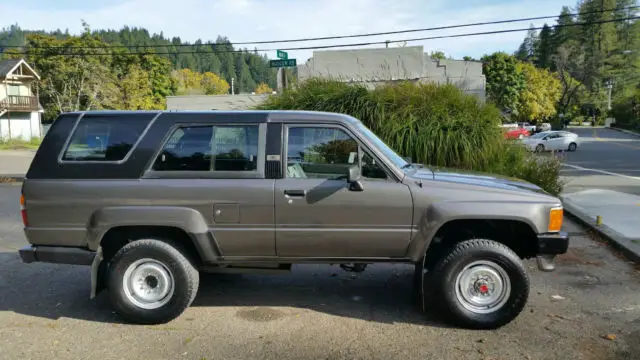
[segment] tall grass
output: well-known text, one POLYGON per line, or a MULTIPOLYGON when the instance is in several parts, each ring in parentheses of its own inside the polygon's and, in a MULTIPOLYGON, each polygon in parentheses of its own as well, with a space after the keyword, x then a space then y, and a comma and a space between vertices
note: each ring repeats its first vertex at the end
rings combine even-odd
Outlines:
POLYGON ((311 79, 281 94, 269 97, 259 108, 268 109, 312 110, 345 113, 359 119, 400 154, 411 157, 413 161, 440 167, 449 167, 495 173, 524 179, 539 185, 549 192, 555 194, 559 193, 562 187, 558 179, 560 165, 558 159, 550 158, 541 160, 528 153, 521 147, 505 141, 500 130, 500 111, 492 105, 482 103, 474 96, 465 94, 453 85, 419 84, 408 82, 386 85, 370 90, 360 85, 353 85, 325 79, 311 79))

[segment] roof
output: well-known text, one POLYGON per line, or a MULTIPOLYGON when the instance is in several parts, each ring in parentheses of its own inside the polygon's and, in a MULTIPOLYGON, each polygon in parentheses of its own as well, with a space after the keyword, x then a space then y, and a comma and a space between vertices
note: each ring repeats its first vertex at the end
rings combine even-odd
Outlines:
POLYGON ((8 59, 10 60, 6 60, 0 61, 0 78, 4 78, 8 74, 20 63, 21 59, 8 59))
POLYGON ((38 79, 40 79, 40 77, 30 65, 23 59, 9 59, 0 61, 0 79, 4 79, 11 73, 21 64, 25 66, 28 70, 32 72, 34 76, 38 79))

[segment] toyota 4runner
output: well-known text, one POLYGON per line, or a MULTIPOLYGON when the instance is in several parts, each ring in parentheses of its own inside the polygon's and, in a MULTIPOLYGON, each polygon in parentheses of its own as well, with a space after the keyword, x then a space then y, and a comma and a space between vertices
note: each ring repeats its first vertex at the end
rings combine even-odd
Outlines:
POLYGON ((29 245, 19 251, 22 261, 91 265, 91 297, 105 287, 117 312, 129 322, 152 324, 167 322, 179 316, 193 302, 199 286, 199 272, 288 271, 293 264, 314 263, 340 264, 347 271, 362 271, 370 263, 405 263, 415 265, 414 285, 422 309, 434 308, 462 327, 495 328, 512 321, 524 308, 529 292, 529 279, 522 260, 535 257, 541 271, 554 270, 553 256, 567 252, 568 235, 562 231, 563 209, 560 200, 528 182, 488 175, 438 170, 405 161, 356 118, 341 114, 297 111, 181 112, 145 111, 63 113, 53 124, 39 148, 22 185, 21 212, 29 245))

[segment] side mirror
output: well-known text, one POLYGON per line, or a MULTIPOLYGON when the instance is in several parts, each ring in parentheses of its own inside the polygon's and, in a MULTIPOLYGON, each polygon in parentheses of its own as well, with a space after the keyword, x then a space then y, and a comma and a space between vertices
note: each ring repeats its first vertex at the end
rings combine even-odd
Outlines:
POLYGON ((406 157, 403 158, 403 159, 410 164, 412 163, 412 158, 408 156, 406 157))
POLYGON ((347 180, 349 188, 349 190, 354 191, 363 191, 364 189, 361 180, 361 170, 359 166, 350 166, 348 169, 348 173, 347 180))

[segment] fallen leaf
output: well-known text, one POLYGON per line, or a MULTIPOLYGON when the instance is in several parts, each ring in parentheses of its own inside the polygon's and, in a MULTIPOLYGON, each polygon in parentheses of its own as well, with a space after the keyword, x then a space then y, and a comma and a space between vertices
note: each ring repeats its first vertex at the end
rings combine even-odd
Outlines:
POLYGON ((557 301, 562 300, 566 299, 565 298, 565 297, 558 295, 552 295, 551 297, 552 299, 557 301))
POLYGON ((616 335, 614 334, 605 334, 607 335, 603 335, 602 337, 607 340, 611 340, 612 341, 616 339, 616 335))

